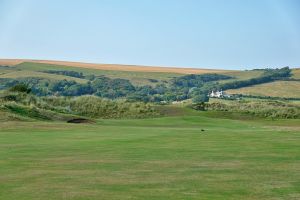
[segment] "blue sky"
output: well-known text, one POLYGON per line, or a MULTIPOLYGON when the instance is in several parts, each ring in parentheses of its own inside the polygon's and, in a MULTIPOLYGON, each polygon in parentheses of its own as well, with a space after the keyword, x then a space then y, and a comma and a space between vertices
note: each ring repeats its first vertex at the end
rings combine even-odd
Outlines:
POLYGON ((21 58, 61 60, 106 63, 133 64, 209 68, 245 69, 265 67, 280 67, 285 66, 300 67, 300 1, 296 0, 178 0, 66 0, 0 0, 0 58, 21 58))

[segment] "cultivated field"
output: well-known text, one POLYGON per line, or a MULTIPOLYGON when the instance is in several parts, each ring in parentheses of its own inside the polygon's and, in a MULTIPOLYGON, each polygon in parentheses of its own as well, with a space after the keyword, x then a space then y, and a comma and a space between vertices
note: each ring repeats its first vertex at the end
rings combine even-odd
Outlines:
MULTIPOLYGON (((213 70, 195 69, 191 70, 183 68, 176 68, 176 70, 172 70, 172 68, 166 68, 160 67, 165 70, 154 70, 157 68, 147 67, 135 67, 139 69, 138 70, 131 68, 126 68, 125 65, 126 70, 119 70, 113 66, 108 68, 99 68, 91 67, 88 65, 85 67, 81 67, 81 65, 71 66, 72 62, 67 62, 70 64, 65 66, 66 62, 52 61, 43 62, 41 61, 33 61, 23 60, 29 62, 22 62, 22 60, 0 60, 0 65, 10 65, 14 66, 9 71, 6 69, 0 69, 0 78, 4 78, 6 77, 13 78, 17 78, 16 74, 21 76, 19 77, 31 77, 48 78, 56 80, 60 80, 64 79, 69 80, 74 80, 66 76, 59 76, 55 77, 48 74, 41 72, 48 70, 63 70, 81 72, 86 75, 103 75, 112 78, 121 78, 130 80, 133 84, 138 85, 156 85, 154 84, 165 82, 171 79, 171 78, 181 76, 188 73, 197 73, 201 74, 206 73, 219 73, 229 75, 238 80, 246 79, 250 77, 254 77, 259 76, 262 72, 252 71, 240 71, 218 70, 213 70), (152 82, 151 79, 157 80, 159 82, 152 82), (134 71, 128 71, 127 69, 133 70, 134 71), (58 63, 60 64, 53 64, 58 63)), ((86 80, 81 79, 76 79, 77 82, 86 82, 86 80)))
POLYGON ((298 69, 293 69, 293 74, 292 78, 300 79, 300 68, 296 68, 298 69))
POLYGON ((256 85, 249 87, 243 87, 245 88, 227 90, 226 92, 230 94, 242 94, 247 95, 264 96, 279 97, 300 98, 300 81, 278 81, 274 82, 256 85))
POLYGON ((193 114, 186 116, 136 120, 99 120, 97 124, 79 125, 72 125, 64 123, 26 122, 9 121, 0 123, 0 186, 0 199, 4 200, 19 199, 27 200, 44 199, 106 199, 110 200, 129 199, 209 199, 220 200, 229 199, 262 200, 284 199, 288 200, 300 198, 300 175, 299 120, 285 120, 271 121, 260 119, 246 119, 242 120, 232 119, 230 115, 224 116, 220 113, 193 114))
POLYGON ((62 79, 77 81, 75 82, 82 83, 86 83, 87 81, 88 80, 72 77, 66 76, 54 74, 44 73, 43 72, 31 71, 24 70, 18 71, 14 71, 10 70, 12 71, 7 71, 4 73, 3 71, 3 74, 0 74, 0 78, 15 78, 13 79, 21 78, 32 77, 36 77, 48 79, 53 80, 64 80, 62 79))
POLYGON ((94 75, 99 76, 103 75, 112 78, 120 78, 127 79, 133 82, 134 84, 139 85, 143 85, 147 84, 148 85, 153 84, 148 80, 154 78, 159 81, 164 81, 168 80, 173 77, 180 76, 183 74, 174 73, 158 72, 150 72, 132 71, 134 72, 127 71, 105 70, 93 69, 87 68, 73 67, 61 65, 46 64, 40 63, 29 62, 25 62, 15 66, 17 70, 24 70, 28 71, 39 72, 47 70, 63 70, 81 72, 85 74, 86 75, 94 75))
MULTIPOLYGON (((220 70, 206 69, 184 68, 161 67, 145 66, 127 65, 105 64, 77 63, 79 62, 52 61, 39 60, 11 59, 0 59, 0 65, 7 66, 14 66, 16 71, 17 70, 21 77, 27 77, 50 78, 45 74, 39 74, 46 70, 66 70, 80 72, 84 73, 86 75, 103 75, 112 78, 121 78, 130 80, 133 84, 138 85, 153 85, 167 81, 172 78, 188 74, 220 73, 236 73, 232 70, 220 70), (151 79, 159 81, 154 83, 151 79), (31 75, 28 71, 33 71, 31 75), (23 73, 24 70, 28 72, 23 73)), ((13 76, 13 74, 9 75, 3 75, 6 69, 0 69, 0 75, 2 74, 2 78, 8 76, 13 76)), ((60 80, 64 79, 71 80, 65 76, 63 77, 61 76, 56 78, 60 80)), ((85 82, 85 80, 78 80, 77 78, 77 82, 85 82)), ((10 72, 15 71, 12 68, 10 72)), ((244 75, 242 72, 242 76, 244 75)))
POLYGON ((106 64, 102 64, 84 63, 77 62, 57 61, 41 60, 11 59, 13 60, 7 59, 0 59, 0 65, 15 65, 20 64, 25 62, 38 63, 56 65, 58 65, 76 67, 92 69, 104 70, 123 71, 149 72, 162 72, 169 73, 190 74, 194 74, 213 73, 217 73, 229 71, 230 70, 218 70, 208 69, 186 68, 164 67, 151 66, 133 65, 106 64))

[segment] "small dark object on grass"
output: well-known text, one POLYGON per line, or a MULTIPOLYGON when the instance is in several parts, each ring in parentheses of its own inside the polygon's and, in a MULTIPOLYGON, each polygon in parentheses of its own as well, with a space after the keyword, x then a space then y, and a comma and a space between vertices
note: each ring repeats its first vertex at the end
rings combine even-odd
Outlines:
POLYGON ((201 131, 206 131, 203 129, 201 129, 201 131))
POLYGON ((73 118, 75 119, 71 119, 66 122, 68 123, 95 123, 93 121, 88 119, 82 118, 73 118))

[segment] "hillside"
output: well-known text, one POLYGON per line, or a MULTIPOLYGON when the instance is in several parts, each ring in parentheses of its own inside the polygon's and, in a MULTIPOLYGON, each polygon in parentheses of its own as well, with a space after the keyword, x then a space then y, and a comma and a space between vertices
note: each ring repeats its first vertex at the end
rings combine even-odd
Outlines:
POLYGON ((279 97, 296 98, 300 98, 300 81, 278 81, 274 82, 256 85, 249 87, 245 87, 238 89, 227 90, 226 92, 230 94, 242 94, 246 95, 263 96, 279 97))
POLYGON ((291 81, 276 81, 268 83, 254 85, 252 86, 239 88, 237 89, 231 89, 226 91, 227 93, 232 94, 241 94, 245 95, 262 96, 278 97, 287 98, 300 98, 300 68, 299 68, 292 69, 291 81))
MULTIPOLYGON (((217 73, 234 73, 234 70, 221 70, 207 69, 185 68, 164 67, 148 66, 127 65, 109 64, 99 64, 85 63, 73 62, 59 61, 39 60, 17 59, 0 59, 0 66, 14 66, 16 70, 22 70, 39 72, 41 74, 32 73, 31 77, 44 77, 48 75, 42 74, 41 73, 46 70, 70 70, 87 74, 88 75, 103 75, 112 78, 119 78, 126 79, 130 80, 133 84, 138 85, 153 85, 153 79, 154 79, 161 83, 170 79, 171 78, 181 76, 187 74, 194 74, 217 73)), ((9 75, 2 75, 5 73, 10 73, 14 70, 9 71, 5 69, 0 69, 0 78, 11 77, 15 74, 9 75)), ((63 80, 63 77, 56 77, 60 79, 63 80)), ((27 72, 27 77, 31 76, 27 72)), ((66 78, 67 80, 70 78, 66 78)))
POLYGON ((168 73, 189 74, 194 74, 213 73, 217 73, 229 71, 231 70, 202 69, 192 68, 163 67, 153 66, 131 65, 109 64, 101 64, 87 63, 75 62, 61 61, 39 60, 16 59, 15 59, 0 59, 0 65, 12 65, 14 66, 23 63, 27 62, 32 63, 38 63, 56 65, 74 67, 103 70, 116 71, 121 71, 142 72, 161 72, 168 73))
MULTIPOLYGON (((207 85, 206 89, 199 91, 202 95, 207 94, 211 89, 221 88, 225 85, 230 85, 227 92, 231 94, 239 94, 261 96, 266 96, 292 98, 299 98, 300 92, 296 89, 299 88, 300 69, 291 69, 293 82, 270 80, 267 83, 263 82, 258 83, 254 82, 250 85, 241 85, 236 89, 235 83, 259 78, 264 75, 265 70, 223 70, 164 67, 146 66, 84 63, 60 61, 36 60, 12 59, 0 59, 0 80, 2 84, 10 85, 13 82, 24 81, 33 86, 39 84, 37 90, 42 90, 43 94, 38 95, 55 94, 47 91, 46 85, 52 85, 61 81, 68 81, 61 84, 69 84, 71 91, 65 94, 71 95, 80 94, 95 94, 90 92, 79 92, 80 87, 84 87, 96 78, 99 79, 108 78, 107 82, 97 83, 98 87, 102 87, 101 84, 113 84, 105 92, 106 94, 101 97, 110 98, 123 97, 125 94, 110 94, 122 88, 118 93, 123 92, 124 86, 129 88, 136 87, 134 90, 139 90, 138 96, 147 96, 151 93, 155 94, 151 101, 175 101, 180 101, 191 97, 188 91, 192 88, 207 85), (197 74, 200 80, 191 80, 195 77, 189 77, 189 74, 197 74), (220 77, 213 77, 212 74, 216 74, 220 77), (204 80, 210 76, 209 80, 204 80), (179 81, 179 85, 174 84, 179 81), (182 86, 187 87, 183 90, 182 86)), ((65 86, 63 90, 68 90, 65 86)), ((100 89, 98 92, 103 93, 100 89)))
POLYGON ((300 79, 300 68, 296 68, 294 69, 293 70, 293 74, 292 78, 299 79, 300 79))

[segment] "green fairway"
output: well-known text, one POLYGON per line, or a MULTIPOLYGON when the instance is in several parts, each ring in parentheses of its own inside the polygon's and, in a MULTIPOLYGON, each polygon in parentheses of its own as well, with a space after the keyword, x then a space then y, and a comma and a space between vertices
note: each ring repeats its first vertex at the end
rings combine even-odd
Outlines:
POLYGON ((266 199, 300 199, 300 131, 299 120, 262 121, 258 120, 239 121, 230 119, 213 118, 203 115, 134 120, 102 120, 95 124, 81 124, 75 125, 63 123, 31 122, 0 122, 0 200, 25 199, 110 199, 221 199, 266 199))

